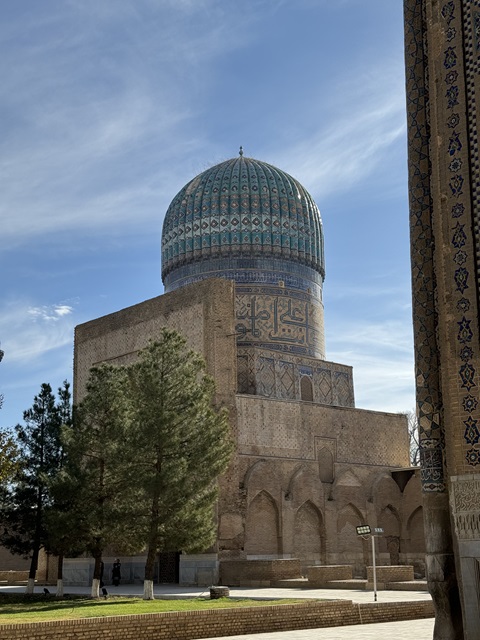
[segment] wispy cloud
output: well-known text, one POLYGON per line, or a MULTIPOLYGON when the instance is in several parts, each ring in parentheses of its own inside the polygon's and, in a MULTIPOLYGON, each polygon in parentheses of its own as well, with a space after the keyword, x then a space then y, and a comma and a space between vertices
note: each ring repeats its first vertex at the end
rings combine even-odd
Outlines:
POLYGON ((0 144, 0 175, 3 187, 0 209, 3 239, 13 244, 25 242, 34 235, 71 229, 86 233, 89 229, 110 224, 113 216, 126 225, 157 215, 165 193, 172 197, 171 186, 186 154, 202 144, 202 132, 195 123, 202 113, 208 93, 208 76, 199 72, 212 58, 244 44, 245 26, 251 18, 246 15, 236 29, 230 29, 234 15, 230 16, 221 3, 211 1, 158 4, 150 1, 128 2, 123 0, 110 6, 89 2, 71 2, 38 24, 27 19, 23 43, 18 23, 10 27, 10 45, 5 61, 2 110, 5 133, 0 144), (130 29, 124 34, 126 15, 130 29))
POLYGON ((33 306, 26 301, 17 301, 4 304, 0 310, 0 334, 2 338, 2 348, 5 352, 5 359, 1 366, 18 363, 24 363, 42 358, 48 353, 72 343, 75 321, 73 304, 61 303, 51 305, 33 306))
POLYGON ((414 406, 414 388, 413 339, 411 323, 402 319, 387 320, 375 323, 359 322, 357 317, 354 325, 346 322, 337 322, 334 326, 334 330, 327 334, 327 353, 328 359, 353 366, 356 401, 358 407, 372 409, 397 412, 408 411, 414 406))
POLYGON ((70 315, 73 311, 73 307, 63 304, 58 305, 35 307, 28 308, 27 312, 34 322, 40 321, 51 322, 56 322, 65 316, 70 315))
POLYGON ((312 192, 320 202, 333 193, 346 190, 373 172, 393 146, 406 133, 403 69, 399 58, 380 63, 366 75, 359 66, 349 72, 332 87, 328 97, 321 96, 323 116, 319 118, 316 130, 309 136, 290 148, 279 160, 279 164, 295 173, 302 183, 310 185, 312 192))

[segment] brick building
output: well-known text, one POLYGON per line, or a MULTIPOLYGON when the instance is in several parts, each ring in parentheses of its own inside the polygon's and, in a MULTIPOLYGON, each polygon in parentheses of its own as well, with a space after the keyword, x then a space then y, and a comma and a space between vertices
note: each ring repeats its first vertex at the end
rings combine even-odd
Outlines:
MULTIPOLYGON (((76 402, 81 398, 90 367, 101 362, 128 364, 163 325, 174 328, 185 336, 190 347, 204 355, 209 373, 216 379, 217 401, 229 408, 236 449, 232 464, 220 481, 217 543, 210 553, 193 556, 181 554, 160 558, 159 579, 209 585, 218 581, 222 560, 283 559, 298 558, 301 564, 352 564, 356 575, 365 575, 365 566, 371 563, 370 546, 356 535, 355 526, 364 523, 385 528, 377 560, 383 564, 411 563, 422 570, 424 549, 422 511, 418 471, 409 468, 409 443, 405 416, 355 409, 352 367, 326 360, 322 293, 325 272, 322 225, 318 208, 309 194, 293 177, 263 162, 245 157, 241 155, 209 169, 190 181, 172 201, 165 218, 162 237, 162 273, 166 294, 76 327, 75 340, 74 389, 76 402)), ((127 579, 142 579, 143 558, 123 559, 123 570, 127 579)), ((66 577, 79 582, 87 576, 82 561, 71 561, 66 568, 66 577)))

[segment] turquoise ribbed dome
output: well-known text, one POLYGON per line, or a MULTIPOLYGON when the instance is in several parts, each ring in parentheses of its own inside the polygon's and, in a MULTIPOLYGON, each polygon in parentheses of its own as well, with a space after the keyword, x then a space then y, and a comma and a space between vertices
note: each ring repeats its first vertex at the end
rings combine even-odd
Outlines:
POLYGON ((266 163, 241 155, 210 168, 191 180, 174 198, 167 211, 163 227, 162 240, 162 276, 163 280, 176 269, 187 265, 219 258, 274 258, 303 265, 317 272, 323 281, 324 272, 323 229, 318 208, 310 195, 299 182, 286 173, 266 163))

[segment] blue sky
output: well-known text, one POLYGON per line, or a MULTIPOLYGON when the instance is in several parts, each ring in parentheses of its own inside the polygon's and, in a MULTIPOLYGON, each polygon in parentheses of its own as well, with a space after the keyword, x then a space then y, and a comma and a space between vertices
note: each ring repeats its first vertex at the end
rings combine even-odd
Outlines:
POLYGON ((323 218, 326 246, 325 304, 327 359, 353 365, 357 407, 390 411, 410 411, 414 405, 408 218, 402 0, 118 0, 26 0, 5 3, 0 28, 0 160, 1 164, 0 341, 6 356, 0 366, 0 390, 6 395, 0 427, 18 423, 44 381, 57 388, 64 379, 72 380, 73 326, 161 294, 160 244, 163 215, 178 190, 201 170, 237 154, 242 144, 246 155, 268 162, 295 176, 315 198, 323 218))

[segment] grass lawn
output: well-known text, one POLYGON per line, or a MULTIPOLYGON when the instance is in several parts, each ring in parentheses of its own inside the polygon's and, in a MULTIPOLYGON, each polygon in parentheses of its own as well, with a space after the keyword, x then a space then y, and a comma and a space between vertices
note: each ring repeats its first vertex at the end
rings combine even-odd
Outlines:
POLYGON ((215 609, 238 607, 265 606, 276 604, 290 604, 302 601, 293 599, 263 601, 247 599, 238 599, 223 598, 215 600, 201 598, 178 600, 158 600, 148 601, 138 598, 111 596, 97 600, 85 597, 73 597, 58 601, 54 596, 38 597, 13 596, 0 600, 0 624, 4 624, 87 618, 121 615, 129 615, 175 611, 181 611, 215 609))

